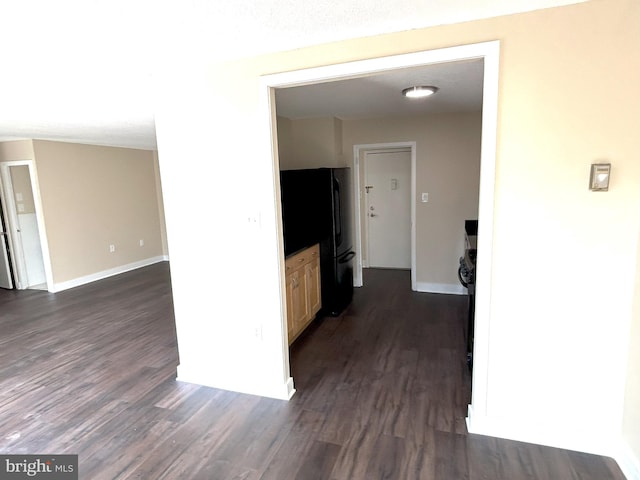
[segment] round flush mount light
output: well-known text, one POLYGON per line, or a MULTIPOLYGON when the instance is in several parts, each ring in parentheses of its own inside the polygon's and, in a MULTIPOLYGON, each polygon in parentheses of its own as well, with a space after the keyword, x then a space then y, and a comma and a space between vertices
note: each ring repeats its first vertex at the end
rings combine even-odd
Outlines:
POLYGON ((415 86, 413 87, 406 88, 402 90, 402 95, 409 98, 425 98, 430 96, 434 94, 438 91, 438 88, 433 86, 415 86))

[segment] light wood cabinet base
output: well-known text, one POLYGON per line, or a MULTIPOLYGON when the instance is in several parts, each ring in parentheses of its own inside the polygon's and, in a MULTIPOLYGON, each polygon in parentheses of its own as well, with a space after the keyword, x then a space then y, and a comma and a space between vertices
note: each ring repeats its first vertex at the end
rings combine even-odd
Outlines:
POLYGON ((285 262, 285 266, 288 341, 290 345, 313 320, 321 307, 321 297, 319 251, 319 245, 315 245, 287 258, 285 262))

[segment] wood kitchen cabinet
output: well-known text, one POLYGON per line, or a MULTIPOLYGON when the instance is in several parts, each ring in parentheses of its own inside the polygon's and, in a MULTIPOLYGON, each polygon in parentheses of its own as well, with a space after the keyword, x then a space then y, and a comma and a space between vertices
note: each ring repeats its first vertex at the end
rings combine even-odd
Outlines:
POLYGON ((290 345, 311 322, 321 307, 321 287, 320 278, 319 245, 316 244, 289 257, 285 261, 285 271, 288 341, 290 345))

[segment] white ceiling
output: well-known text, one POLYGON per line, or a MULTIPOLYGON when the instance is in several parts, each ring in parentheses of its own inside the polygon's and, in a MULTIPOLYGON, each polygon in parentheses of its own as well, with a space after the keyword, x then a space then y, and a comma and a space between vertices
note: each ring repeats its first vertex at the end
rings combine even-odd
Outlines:
POLYGON ((390 116, 401 116, 431 113, 476 111, 482 108, 483 60, 474 60, 461 62, 447 63, 397 70, 365 77, 305 86, 276 89, 277 115, 293 119, 332 116, 344 119, 390 116), (421 85, 439 87, 437 94, 425 99, 409 99, 400 94, 404 88, 421 85))
MULTIPOLYGON (((0 0, 0 43, 2 47, 0 85, 0 141, 22 138, 37 138, 148 149, 156 148, 153 89, 154 75, 177 59, 187 57, 201 61, 239 57, 302 47, 315 44, 507 14, 579 2, 583 0, 412 0, 236 0, 0 0)), ((359 112, 333 109, 331 113, 341 116, 380 114, 383 101, 371 113, 375 103, 369 97, 357 102, 354 96, 348 103, 358 108, 359 112)), ((429 106, 433 109, 450 94, 443 88, 429 106)), ((470 90, 460 86, 455 100, 460 103, 470 90)), ((438 73, 459 83, 464 81, 464 75, 438 73)), ((298 115, 308 116, 301 107, 282 106, 298 115)), ((367 89, 384 88, 373 78, 368 78, 367 89)), ((317 92, 304 98, 319 98, 322 93, 317 92)), ((384 103, 395 109, 389 96, 384 103)), ((328 89, 343 87, 332 85, 328 89)))

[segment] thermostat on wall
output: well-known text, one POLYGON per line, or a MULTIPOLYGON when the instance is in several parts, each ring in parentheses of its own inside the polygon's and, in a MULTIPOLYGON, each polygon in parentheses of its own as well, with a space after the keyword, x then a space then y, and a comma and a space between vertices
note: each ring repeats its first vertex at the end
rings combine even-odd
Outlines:
POLYGON ((610 176, 611 164, 607 163, 607 164, 591 164, 590 180, 589 187, 591 191, 608 191, 609 182, 610 176))

